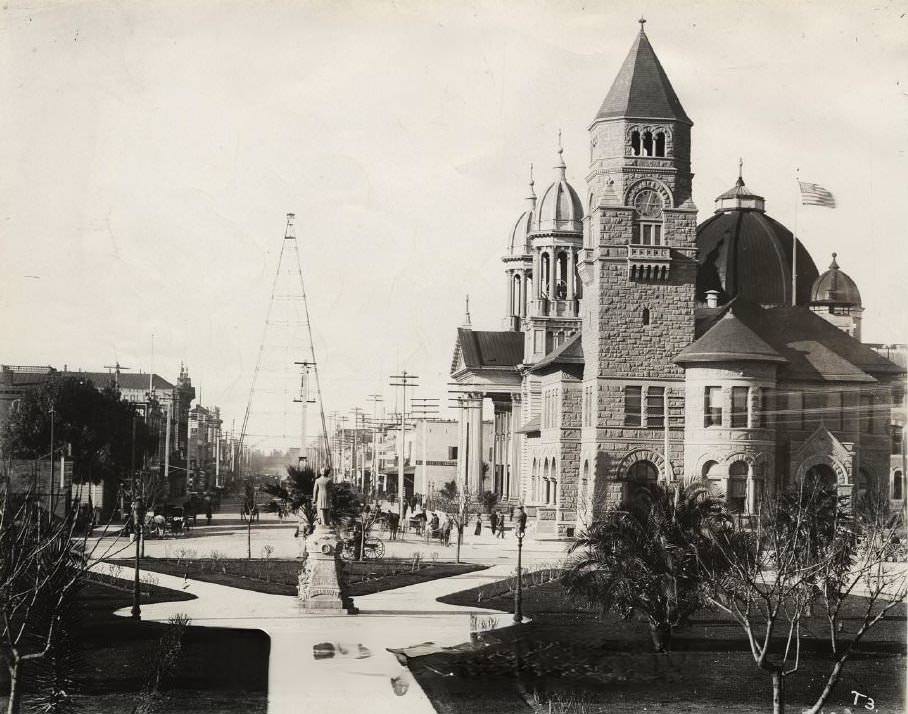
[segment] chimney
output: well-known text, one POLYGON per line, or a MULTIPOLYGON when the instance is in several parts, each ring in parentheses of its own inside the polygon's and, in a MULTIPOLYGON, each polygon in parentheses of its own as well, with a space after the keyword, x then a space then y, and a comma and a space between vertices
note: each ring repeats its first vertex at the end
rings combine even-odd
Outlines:
POLYGON ((719 291, 714 290, 706 291, 706 303, 708 308, 714 308, 718 306, 719 291))

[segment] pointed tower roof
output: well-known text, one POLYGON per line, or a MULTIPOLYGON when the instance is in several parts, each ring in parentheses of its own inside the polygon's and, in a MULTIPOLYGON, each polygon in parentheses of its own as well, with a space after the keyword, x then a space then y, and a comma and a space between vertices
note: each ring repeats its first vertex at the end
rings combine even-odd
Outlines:
POLYGON ((692 124, 684 110, 644 31, 645 20, 640 19, 641 29, 596 116, 596 120, 626 117, 676 120, 692 124))
POLYGON ((788 361, 738 317, 735 313, 735 304, 709 330, 693 343, 681 351, 673 361, 680 364, 693 363, 747 361, 787 363, 788 361))

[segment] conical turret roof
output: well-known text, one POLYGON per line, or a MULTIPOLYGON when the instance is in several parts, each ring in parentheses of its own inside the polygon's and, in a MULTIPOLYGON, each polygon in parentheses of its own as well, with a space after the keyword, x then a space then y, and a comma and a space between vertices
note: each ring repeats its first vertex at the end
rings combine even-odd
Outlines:
POLYGON ((685 112, 643 29, 643 21, 641 21, 641 30, 611 87, 596 116, 596 120, 626 117, 675 120, 693 124, 685 112))

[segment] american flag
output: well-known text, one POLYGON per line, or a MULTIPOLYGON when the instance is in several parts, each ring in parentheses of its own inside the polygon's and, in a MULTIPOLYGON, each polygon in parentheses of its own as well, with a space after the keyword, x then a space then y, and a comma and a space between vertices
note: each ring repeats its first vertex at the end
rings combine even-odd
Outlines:
POLYGON ((798 181, 802 200, 802 205, 814 205, 832 208, 836 207, 835 199, 832 193, 827 189, 814 183, 809 183, 798 181))

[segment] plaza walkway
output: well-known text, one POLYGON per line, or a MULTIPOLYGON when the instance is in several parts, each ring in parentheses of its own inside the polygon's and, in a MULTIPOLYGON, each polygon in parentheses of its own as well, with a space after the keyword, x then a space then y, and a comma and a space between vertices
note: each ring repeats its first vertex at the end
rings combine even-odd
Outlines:
MULTIPOLYGON (((514 537, 496 541, 489 535, 469 538, 462 548, 462 560, 493 565, 489 569, 354 598, 360 614, 339 616, 303 615, 295 597, 265 594, 156 573, 152 575, 163 588, 184 589, 197 597, 193 600, 142 606, 142 619, 164 621, 180 612, 191 618, 193 625, 258 629, 268 633, 270 642, 268 713, 289 714, 324 706, 375 712, 434 712, 428 699, 408 671, 388 649, 402 649, 425 643, 448 647, 467 642, 478 620, 484 629, 511 625, 511 615, 496 611, 447 605, 436 601, 441 596, 501 580, 515 572, 516 544, 514 537)), ((217 525, 217 521, 209 528, 197 528, 193 537, 176 541, 148 541, 146 555, 175 555, 178 549, 195 549, 197 557, 207 557, 213 549, 229 557, 246 556, 246 529, 217 525)), ((275 549, 271 557, 293 557, 298 544, 292 536, 293 527, 267 521, 253 532, 256 544, 269 544, 275 549)), ((554 563, 563 556, 564 543, 527 541, 524 550, 525 567, 554 563)), ((411 539, 389 545, 390 554, 405 558, 418 551, 426 558, 436 551, 440 560, 454 560, 453 550, 411 539)), ((125 568, 117 573, 121 577, 132 577, 125 568)), ((128 608, 116 613, 128 617, 128 608)))

